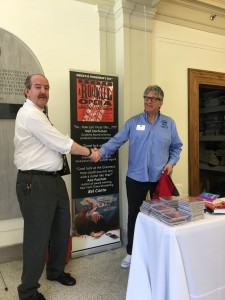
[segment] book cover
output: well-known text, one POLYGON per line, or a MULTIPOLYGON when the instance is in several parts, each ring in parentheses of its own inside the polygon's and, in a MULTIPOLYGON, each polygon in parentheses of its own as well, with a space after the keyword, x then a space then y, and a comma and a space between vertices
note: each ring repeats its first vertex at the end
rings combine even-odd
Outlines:
POLYGON ((210 202, 214 201, 216 199, 220 196, 219 194, 215 194, 204 192, 202 193, 196 197, 197 199, 210 202))

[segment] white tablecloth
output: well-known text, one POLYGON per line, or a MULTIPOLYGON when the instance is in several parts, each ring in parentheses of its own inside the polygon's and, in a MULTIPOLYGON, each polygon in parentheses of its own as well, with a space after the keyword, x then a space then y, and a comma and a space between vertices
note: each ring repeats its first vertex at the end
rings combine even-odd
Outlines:
POLYGON ((168 226, 157 220, 140 212, 136 222, 132 257, 128 281, 126 300, 213 300, 225 300, 225 215, 212 215, 206 214, 205 219, 173 227, 168 226))

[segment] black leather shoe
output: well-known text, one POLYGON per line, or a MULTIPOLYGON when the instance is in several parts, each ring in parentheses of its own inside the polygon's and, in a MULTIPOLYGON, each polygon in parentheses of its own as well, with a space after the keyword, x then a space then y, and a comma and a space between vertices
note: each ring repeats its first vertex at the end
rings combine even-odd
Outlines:
POLYGON ((75 278, 74 278, 68 273, 64 273, 66 272, 62 273, 59 277, 52 279, 47 279, 51 281, 56 281, 62 284, 63 285, 68 286, 72 286, 76 284, 76 282, 75 278))
POLYGON ((44 295, 38 292, 37 293, 31 296, 30 296, 24 300, 45 300, 47 299, 43 296, 44 295))

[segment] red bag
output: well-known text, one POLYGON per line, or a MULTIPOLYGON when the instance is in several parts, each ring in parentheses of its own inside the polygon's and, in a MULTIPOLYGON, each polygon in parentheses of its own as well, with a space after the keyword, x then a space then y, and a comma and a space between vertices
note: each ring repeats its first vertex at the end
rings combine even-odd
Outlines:
MULTIPOLYGON (((68 241, 68 246, 67 250, 66 263, 68 263, 70 259, 71 255, 72 247, 72 237, 70 237, 68 241)), ((47 250, 45 259, 46 263, 47 263, 49 259, 49 255, 50 249, 48 246, 48 250, 47 250)))
POLYGON ((152 199, 159 199, 159 197, 168 196, 179 196, 179 193, 172 180, 170 176, 163 172, 158 183, 156 187, 156 189, 153 195, 152 199))

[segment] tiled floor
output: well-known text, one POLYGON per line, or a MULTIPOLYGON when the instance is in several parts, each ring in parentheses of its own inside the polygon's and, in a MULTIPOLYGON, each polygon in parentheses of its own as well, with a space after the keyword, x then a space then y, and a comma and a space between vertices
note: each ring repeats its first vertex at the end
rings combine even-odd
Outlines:
MULTIPOLYGON (((72 300, 70 299, 79 300, 124 300, 126 295, 127 282, 129 269, 122 269, 120 266, 121 261, 126 254, 125 247, 116 249, 73 259, 72 258, 64 271, 71 273, 77 279, 77 284, 72 287, 66 287, 56 282, 52 282, 45 279, 45 271, 40 280, 41 288, 38 290, 43 293, 47 300, 72 300)), ((3 276, 9 291, 6 291, 1 276, 0 279, 0 300, 18 300, 17 289, 20 280, 22 265, 22 261, 15 261, 13 262, 0 264, 0 270, 3 276)))

